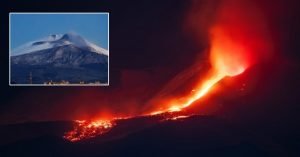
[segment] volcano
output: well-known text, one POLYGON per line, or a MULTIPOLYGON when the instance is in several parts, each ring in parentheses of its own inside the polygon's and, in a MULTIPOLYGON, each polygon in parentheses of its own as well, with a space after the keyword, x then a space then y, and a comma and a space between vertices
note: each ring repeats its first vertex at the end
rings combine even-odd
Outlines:
POLYGON ((43 84, 46 82, 59 82, 63 80, 74 84, 83 83, 93 83, 98 82, 106 84, 108 81, 108 52, 107 50, 96 45, 80 36, 79 34, 72 32, 71 33, 51 35, 45 38, 27 43, 12 51, 13 56, 11 56, 11 84, 43 84))

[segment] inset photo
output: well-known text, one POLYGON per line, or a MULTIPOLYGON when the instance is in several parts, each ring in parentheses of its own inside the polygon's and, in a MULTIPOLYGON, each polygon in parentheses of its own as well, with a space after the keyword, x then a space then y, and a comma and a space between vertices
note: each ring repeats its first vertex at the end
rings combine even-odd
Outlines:
POLYGON ((105 86, 109 85, 109 13, 9 13, 10 34, 9 41, 10 45, 9 60, 9 85, 12 86, 105 86))

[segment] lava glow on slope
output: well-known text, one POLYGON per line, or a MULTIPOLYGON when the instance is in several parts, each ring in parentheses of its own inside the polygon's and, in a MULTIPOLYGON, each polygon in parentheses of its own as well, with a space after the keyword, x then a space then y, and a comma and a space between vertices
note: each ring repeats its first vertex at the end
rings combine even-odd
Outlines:
MULTIPOLYGON (((240 57, 243 55, 238 55, 238 58, 234 58, 235 54, 243 54, 243 50, 237 45, 228 38, 221 33, 222 37, 216 36, 212 39, 211 58, 211 62, 213 69, 211 69, 211 75, 205 80, 200 80, 198 85, 195 86, 191 95, 188 95, 179 99, 181 100, 177 102, 172 101, 167 105, 171 107, 164 110, 156 110, 149 113, 151 114, 141 115, 144 116, 150 116, 161 115, 166 113, 177 112, 181 111, 191 105, 196 101, 208 93, 212 88, 215 85, 221 80, 227 76, 231 77, 243 73, 246 68, 245 58, 240 57), (226 42, 223 41, 226 39, 226 42)), ((116 125, 115 120, 120 119, 118 118, 110 120, 86 121, 75 121, 76 125, 74 129, 70 131, 65 134, 64 138, 70 141, 74 142, 90 138, 101 135, 109 131, 116 125)), ((185 115, 179 115, 175 115, 167 118, 164 120, 176 120, 189 117, 185 115)))
MULTIPOLYGON (((213 56, 218 58, 211 59, 214 61, 218 61, 225 64, 214 63, 213 65, 216 65, 212 71, 213 71, 212 75, 206 81, 205 79, 203 83, 199 83, 193 90, 192 94, 188 95, 183 98, 180 98, 181 102, 174 103, 174 101, 171 101, 170 107, 165 110, 158 110, 150 112, 150 114, 142 115, 140 116, 150 116, 163 115, 167 113, 174 113, 172 112, 180 113, 183 109, 188 107, 194 103, 194 102, 202 97, 208 93, 212 88, 216 84, 226 76, 234 76, 240 74, 245 70, 243 65, 233 65, 232 66, 231 62, 223 61, 222 58, 228 58, 231 56, 224 56, 221 50, 223 44, 217 44, 221 47, 216 48, 217 52, 215 52, 213 56), (221 57, 217 54, 222 54, 221 57), (236 69, 235 66, 239 66, 236 69), (230 66, 225 66, 228 64, 230 66)), ((121 119, 116 117, 115 119, 109 120, 87 121, 75 121, 76 124, 74 129, 70 131, 65 134, 64 138, 72 142, 78 141, 95 137, 106 133, 112 129, 116 125, 115 121, 121 119)), ((169 114, 162 120, 176 120, 189 117, 188 115, 169 114)), ((122 119, 129 119, 134 117, 121 118, 122 119)), ((237 53, 236 51, 231 53, 237 53)), ((230 52, 225 54, 231 54, 230 52)))
MULTIPOLYGON (((246 69, 261 57, 261 51, 266 52, 269 50, 268 41, 265 37, 264 30, 260 26, 261 22, 260 18, 252 14, 252 10, 244 11, 250 8, 249 5, 245 5, 240 0, 224 0, 223 7, 220 7, 215 24, 209 29, 210 37, 210 60, 211 68, 208 72, 207 76, 199 80, 189 94, 169 101, 167 103, 161 104, 164 109, 151 111, 144 115, 136 115, 138 116, 156 116, 163 117, 163 120, 176 120, 189 117, 191 115, 184 115, 181 111, 190 106, 196 101, 209 93, 216 84, 226 77, 233 77, 243 73, 246 69), (256 26, 252 24, 256 22, 256 26)), ((110 120, 84 121, 75 121, 75 128, 64 135, 64 138, 70 141, 74 142, 87 139, 107 133, 115 126, 120 118, 114 118, 110 120)), ((136 117, 135 115, 131 117, 121 118, 122 119, 128 119, 136 117)))
POLYGON ((66 133, 63 138, 64 138, 72 142, 76 142, 77 141, 95 137, 96 136, 103 134, 109 131, 115 124, 113 121, 107 120, 90 121, 80 120, 76 120, 74 129, 66 133))
MULTIPOLYGON (((211 75, 207 80, 201 80, 199 84, 194 88, 192 94, 181 98, 179 102, 169 101, 172 103, 167 106, 172 106, 164 110, 158 110, 150 112, 150 114, 141 116, 152 116, 161 115, 166 113, 179 112, 193 104, 196 101, 208 93, 212 88, 216 84, 221 80, 227 76, 232 77, 240 74, 244 72, 246 64, 242 61, 246 59, 240 58, 234 58, 235 54, 244 53, 240 51, 240 47, 232 42, 221 42, 216 39, 212 41, 211 55, 212 67, 213 67, 211 75), (231 52, 225 52, 231 50, 231 52)), ((110 120, 88 121, 76 121, 76 125, 74 129, 70 131, 65 134, 64 138, 70 141, 74 142, 90 138, 101 135, 109 131, 116 125, 115 120, 120 119, 118 118, 110 120)), ((179 115, 175 114, 174 116, 168 117, 164 120, 176 120, 188 117, 187 115, 179 115)), ((227 38, 223 36, 222 38, 227 38)))

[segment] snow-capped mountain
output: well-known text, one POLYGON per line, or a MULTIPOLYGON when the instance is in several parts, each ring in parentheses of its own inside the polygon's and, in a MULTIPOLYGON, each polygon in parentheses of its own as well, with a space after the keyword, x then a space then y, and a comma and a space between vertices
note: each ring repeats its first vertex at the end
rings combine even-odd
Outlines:
POLYGON ((70 32, 63 35, 64 34, 54 34, 44 38, 34 41, 29 42, 13 50, 12 51, 12 55, 15 56, 34 52, 53 48, 61 46, 70 45, 74 45, 82 49, 92 51, 100 54, 107 55, 108 55, 108 51, 106 49, 102 48, 91 42, 81 37, 81 36, 74 32, 70 32))
POLYGON ((51 35, 43 39, 27 43, 13 51, 14 56, 11 56, 11 82, 18 84, 25 84, 29 82, 29 74, 32 82, 39 84, 50 81, 60 81, 65 80, 76 83, 82 82, 108 82, 108 51, 92 43, 75 33, 69 33, 62 35, 51 35))

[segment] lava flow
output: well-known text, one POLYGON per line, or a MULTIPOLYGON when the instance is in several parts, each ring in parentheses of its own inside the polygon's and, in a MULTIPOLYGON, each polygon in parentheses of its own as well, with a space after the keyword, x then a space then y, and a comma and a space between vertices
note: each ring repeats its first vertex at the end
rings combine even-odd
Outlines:
POLYGON ((76 120, 74 129, 68 132, 64 135, 64 138, 72 142, 76 142, 77 141, 94 137, 105 133, 109 131, 115 124, 113 121, 105 120, 92 121, 76 120))
MULTIPOLYGON (((150 116, 169 115, 167 116, 162 116, 165 117, 161 120, 176 120, 189 117, 187 115, 169 114, 166 113, 172 113, 174 112, 179 113, 185 108, 189 107, 189 106, 209 92, 214 85, 227 76, 234 76, 240 74, 245 70, 244 66, 240 65, 239 64, 237 68, 230 63, 232 62, 228 62, 217 55, 222 53, 222 44, 216 44, 216 47, 212 48, 212 50, 217 52, 212 52, 212 56, 217 58, 213 58, 212 61, 219 61, 217 62, 213 62, 214 69, 211 71, 213 72, 210 78, 199 84, 195 87, 193 91, 194 91, 192 95, 185 96, 185 97, 180 99, 181 101, 174 104, 174 100, 173 102, 167 106, 171 106, 165 110, 160 110, 154 111, 149 114, 143 115, 141 116, 150 116)), ((91 122, 83 121, 76 121, 76 125, 74 130, 70 131, 65 134, 64 138, 70 141, 75 142, 81 140, 87 139, 107 133, 110 130, 116 125, 116 120, 121 118, 115 118, 115 119, 103 121, 89 121, 91 122)), ((231 56, 223 56, 222 57, 228 58, 231 56)), ((128 118, 134 118, 133 116, 128 118)), ((237 52, 231 52, 234 53, 239 53, 237 52)), ((226 54, 231 54, 230 52, 226 54)))
MULTIPOLYGON (((254 25, 252 24, 260 22, 256 15, 250 14, 252 10, 248 10, 246 14, 244 11, 250 8, 249 5, 245 5, 241 2, 236 0, 227 0, 220 9, 217 16, 216 21, 209 31, 210 35, 210 60, 211 68, 208 72, 207 76, 200 79, 193 88, 190 94, 162 103, 159 110, 153 110, 143 115, 139 115, 137 116, 162 117, 162 120, 176 120, 186 118, 191 115, 185 115, 183 111, 186 108, 190 106, 196 101, 207 94, 216 84, 226 77, 232 77, 243 73, 248 67, 254 63, 254 59, 257 63, 258 58, 262 51, 267 52, 269 47, 268 41, 265 37, 264 30, 258 24, 254 25), (246 9, 238 9, 242 7, 246 9)), ((117 123, 120 118, 115 118, 110 120, 90 121, 75 121, 76 124, 74 130, 67 132, 64 137, 66 139, 73 142, 91 138, 109 132, 117 123)), ((134 116, 125 118, 128 119, 137 117, 135 114, 134 116)))

